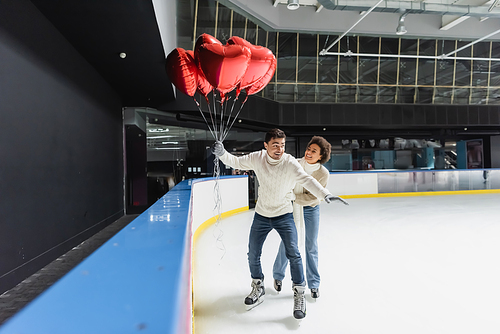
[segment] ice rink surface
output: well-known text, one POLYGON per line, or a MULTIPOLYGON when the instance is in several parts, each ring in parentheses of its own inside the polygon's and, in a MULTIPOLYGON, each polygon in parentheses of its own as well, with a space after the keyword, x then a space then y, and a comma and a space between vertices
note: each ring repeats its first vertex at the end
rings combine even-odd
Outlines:
POLYGON ((315 334, 329 333, 350 334, 463 334, 467 333, 500 334, 500 194, 477 194, 473 195, 458 195, 349 199, 350 206, 322 203, 319 242, 320 298, 314 301, 307 288, 307 316, 300 323, 292 317, 293 299, 289 270, 283 284, 283 291, 279 294, 273 289, 272 266, 279 244, 279 236, 273 229, 264 245, 262 260, 266 291, 264 302, 252 310, 246 311, 243 298, 251 291, 251 280, 246 256, 249 230, 255 210, 234 215, 207 229, 195 240, 193 260, 194 280, 194 330, 195 334, 226 333, 239 333, 277 334, 287 332, 315 334))

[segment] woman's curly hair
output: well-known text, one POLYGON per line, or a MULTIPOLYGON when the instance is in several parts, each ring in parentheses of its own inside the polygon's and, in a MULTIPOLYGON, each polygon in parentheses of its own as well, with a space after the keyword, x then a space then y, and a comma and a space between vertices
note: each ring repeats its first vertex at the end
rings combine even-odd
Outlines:
POLYGON ((320 148, 321 159, 319 161, 320 164, 323 164, 330 160, 331 152, 331 144, 324 138, 320 136, 314 136, 310 141, 307 146, 308 148, 311 144, 315 144, 319 146, 320 148))

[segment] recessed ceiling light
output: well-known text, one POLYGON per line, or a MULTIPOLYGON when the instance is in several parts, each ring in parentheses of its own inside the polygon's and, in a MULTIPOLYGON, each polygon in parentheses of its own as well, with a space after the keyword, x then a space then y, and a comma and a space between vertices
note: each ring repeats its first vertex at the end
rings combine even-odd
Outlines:
POLYGON ((127 54, 126 56, 126 53, 122 52, 119 54, 120 58, 124 59, 125 57, 126 59, 127 54))
POLYGON ((295 10, 299 8, 300 4, 299 5, 299 0, 288 0, 287 8, 290 10, 295 10))

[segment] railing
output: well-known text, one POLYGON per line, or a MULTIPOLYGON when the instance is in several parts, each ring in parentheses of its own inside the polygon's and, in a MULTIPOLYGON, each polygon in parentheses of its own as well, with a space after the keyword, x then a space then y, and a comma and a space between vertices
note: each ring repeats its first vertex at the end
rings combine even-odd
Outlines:
POLYGON ((472 169, 470 170, 421 170, 417 171, 413 170, 389 170, 354 172, 331 172, 328 188, 333 194, 342 195, 370 195, 393 193, 463 191, 500 190, 500 169, 472 169))
MULTIPOLYGON (((180 183, 56 283, 4 324, 0 329, 0 334, 27 333, 45 334, 110 333, 126 334, 139 332, 172 334, 192 332, 192 285, 191 256, 194 233, 208 226, 217 214, 214 210, 214 178, 187 180, 180 183)), ((219 189, 222 199, 221 212, 223 216, 248 209, 248 182, 246 176, 230 176, 219 179, 219 189)))

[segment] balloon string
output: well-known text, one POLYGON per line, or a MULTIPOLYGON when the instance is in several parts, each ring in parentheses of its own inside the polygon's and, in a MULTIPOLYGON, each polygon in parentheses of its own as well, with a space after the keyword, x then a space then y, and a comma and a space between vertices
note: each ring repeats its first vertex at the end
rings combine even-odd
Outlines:
MULTIPOLYGON (((213 107, 214 105, 213 110, 214 117, 212 120, 214 127, 215 135, 216 135, 215 139, 218 140, 217 129, 216 123, 217 117, 217 110, 215 102, 217 101, 215 99, 216 93, 214 89, 212 92, 213 107)), ((210 106, 209 104, 209 108, 210 110, 210 106)))
POLYGON ((222 136, 223 138, 223 117, 225 113, 225 110, 227 98, 226 100, 225 98, 223 102, 221 98, 221 102, 220 119, 220 125, 219 123, 220 133, 219 132, 220 138, 218 139, 222 142, 223 141, 222 136))
POLYGON ((211 133, 215 140, 215 138, 216 138, 214 133, 207 120, 204 114, 201 109, 200 105, 196 99, 194 99, 201 114, 207 126, 211 133))
POLYGON ((242 103, 236 115, 233 119, 232 123, 231 124, 227 130, 224 136, 222 142, 226 138, 229 132, 240 113, 244 105, 248 98, 248 94, 245 99, 242 103))
POLYGON ((225 130, 223 136, 224 139, 226 137, 228 132, 230 128, 229 124, 231 119, 232 113, 233 115, 234 106, 238 98, 236 97, 233 101, 232 106, 231 104, 231 109, 226 121, 225 130))
MULTIPOLYGON (((212 124, 212 126, 214 133, 212 134, 215 140, 217 140, 217 131, 215 117, 213 114, 215 112, 215 108, 214 106, 214 111, 212 111, 212 108, 211 108, 209 103, 207 103, 208 108, 212 124)), ((208 123, 207 124, 208 126, 208 123)))
POLYGON ((222 260, 226 252, 226 249, 222 238, 224 234, 221 228, 221 215, 222 197, 220 191, 219 185, 220 173, 220 169, 219 158, 216 156, 214 159, 214 176, 215 180, 214 187, 214 197, 215 205, 213 211, 216 217, 216 221, 214 225, 213 235, 216 240, 216 247, 224 252, 221 257, 222 260))

